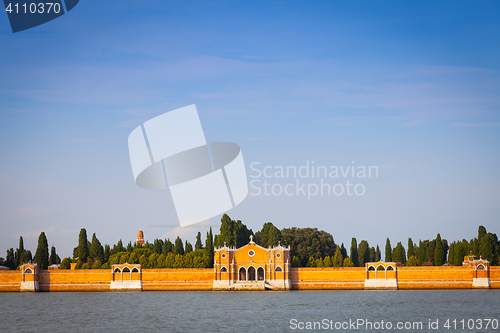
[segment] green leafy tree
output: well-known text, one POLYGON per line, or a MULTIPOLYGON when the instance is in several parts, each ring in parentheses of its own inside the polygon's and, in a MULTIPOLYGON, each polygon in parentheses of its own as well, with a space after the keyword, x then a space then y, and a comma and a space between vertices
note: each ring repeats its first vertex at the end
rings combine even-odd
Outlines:
POLYGON ((385 252, 385 262, 392 262, 392 249, 391 244, 389 239, 388 237, 386 241, 385 252))
POLYGON ((292 267, 301 267, 301 264, 300 260, 297 256, 293 256, 292 261, 292 267))
POLYGON ((47 239, 44 232, 41 232, 41 233, 38 240, 38 245, 37 250, 35 254, 34 262, 38 264, 38 266, 42 269, 47 269, 49 265, 49 252, 47 239))
POLYGON ((321 258, 317 258, 319 259, 316 259, 316 267, 324 267, 324 264, 322 259, 321 258))
POLYGON ((410 256, 406 264, 406 266, 418 266, 419 264, 419 262, 417 258, 413 255, 411 256, 410 256))
POLYGON ((332 267, 333 263, 332 264, 332 260, 330 256, 326 256, 323 261, 324 267, 332 267))
POLYGON ((305 267, 309 257, 320 258, 327 256, 333 256, 336 248, 336 245, 331 234, 324 231, 320 231, 316 228, 297 228, 286 228, 281 230, 284 246, 291 246, 291 256, 297 256, 301 261, 301 266, 305 267))
POLYGON ((496 255, 497 249, 496 251, 498 241, 495 234, 489 233, 481 237, 479 249, 480 255, 483 259, 489 260, 491 265, 497 265, 498 255, 496 255))
POLYGON ((306 264, 306 267, 316 267, 316 261, 312 256, 310 257, 309 258, 306 264))
POLYGON ((100 260, 97 260, 93 263, 92 268, 93 269, 101 269, 101 267, 102 265, 100 260))
POLYGON ((214 243, 215 247, 221 247, 225 244, 230 247, 234 246, 238 248, 248 243, 250 235, 254 235, 253 234, 252 230, 248 229, 240 220, 236 221, 232 220, 227 214, 224 214, 221 219, 221 223, 219 235, 216 236, 214 243))
POLYGON ((79 258, 76 262, 75 269, 82 269, 82 262, 79 258))
POLYGON ((90 269, 90 267, 89 263, 84 263, 86 264, 83 264, 81 269, 90 269))
POLYGON ((275 246, 282 241, 282 236, 280 230, 274 226, 271 222, 268 222, 263 225, 262 230, 255 233, 256 243, 266 248, 275 246))
POLYGON ((375 256, 375 260, 376 262, 381 261, 381 252, 379 246, 380 245, 377 245, 376 250, 375 256))
POLYGON ((60 265, 59 269, 70 269, 71 259, 72 258, 67 257, 63 259, 60 265))
POLYGON ((345 258, 343 263, 343 267, 354 267, 354 263, 352 262, 351 258, 347 257, 348 258, 345 258))
POLYGON ((8 249, 7 252, 6 258, 4 262, 4 265, 12 270, 16 269, 15 254, 14 249, 12 248, 10 249, 8 249))

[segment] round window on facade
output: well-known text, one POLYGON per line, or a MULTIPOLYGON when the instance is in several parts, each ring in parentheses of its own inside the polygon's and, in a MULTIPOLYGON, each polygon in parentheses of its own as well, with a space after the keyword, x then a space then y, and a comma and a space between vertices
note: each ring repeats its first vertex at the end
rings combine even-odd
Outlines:
POLYGON ((280 252, 279 254, 278 252, 276 255, 277 258, 280 258, 281 256, 280 252))
POLYGON ((224 259, 226 258, 226 254, 224 252, 221 257, 224 259))
POLYGON ((252 257, 256 254, 255 253, 253 250, 250 250, 248 253, 249 256, 252 257))

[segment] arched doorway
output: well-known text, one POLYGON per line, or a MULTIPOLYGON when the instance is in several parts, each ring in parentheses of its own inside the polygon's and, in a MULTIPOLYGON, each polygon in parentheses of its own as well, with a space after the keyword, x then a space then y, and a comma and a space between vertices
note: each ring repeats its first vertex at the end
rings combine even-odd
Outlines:
POLYGON ((242 281, 246 281, 246 269, 243 267, 242 266, 239 270, 239 280, 242 281))
POLYGON ((252 266, 248 268, 248 280, 251 281, 255 281, 256 279, 256 271, 254 267, 252 266))
POLYGON ((261 267, 260 266, 257 270, 257 280, 260 281, 264 281, 265 276, 264 275, 264 269, 261 267))

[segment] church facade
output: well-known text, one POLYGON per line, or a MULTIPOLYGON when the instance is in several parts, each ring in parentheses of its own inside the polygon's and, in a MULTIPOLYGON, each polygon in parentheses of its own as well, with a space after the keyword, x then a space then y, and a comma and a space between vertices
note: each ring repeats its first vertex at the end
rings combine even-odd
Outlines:
POLYGON ((274 247, 265 248, 256 244, 253 240, 253 236, 250 236, 250 241, 247 245, 237 248, 225 246, 214 249, 214 273, 213 290, 291 290, 290 266, 291 262, 290 257, 290 247, 284 247, 279 244, 274 247))

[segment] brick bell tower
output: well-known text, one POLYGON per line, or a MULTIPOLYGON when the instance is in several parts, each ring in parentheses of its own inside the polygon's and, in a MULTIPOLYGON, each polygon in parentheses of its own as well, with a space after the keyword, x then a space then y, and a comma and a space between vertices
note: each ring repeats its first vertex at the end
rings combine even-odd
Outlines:
POLYGON ((145 246, 143 245, 145 244, 144 235, 142 229, 140 229, 137 235, 136 244, 137 245, 145 246))

